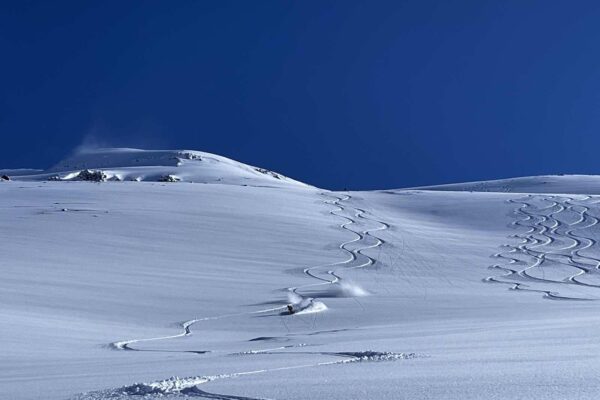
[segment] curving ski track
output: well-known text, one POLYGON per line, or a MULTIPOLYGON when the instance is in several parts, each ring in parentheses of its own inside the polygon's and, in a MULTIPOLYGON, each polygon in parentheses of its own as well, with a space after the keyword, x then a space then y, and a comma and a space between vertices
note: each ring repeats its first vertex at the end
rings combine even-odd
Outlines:
MULTIPOLYGON (((321 282, 286 288, 289 292, 293 293, 310 302, 319 296, 310 294, 304 295, 301 293, 311 288, 313 289, 322 286, 327 286, 338 285, 342 283, 341 271, 364 268, 374 265, 376 263, 376 259, 364 253, 364 251, 380 247, 385 243, 383 239, 373 235, 373 232, 385 230, 389 229, 389 224, 369 216, 369 213, 364 209, 347 206, 344 206, 340 203, 350 200, 352 196, 348 195, 340 197, 330 195, 333 199, 324 202, 336 207, 328 212, 329 214, 345 220, 339 227, 344 230, 351 233, 354 237, 351 239, 342 243, 338 247, 349 256, 342 261, 305 268, 302 272, 309 277, 315 279, 321 282), (355 230, 350 228, 357 223, 358 218, 366 222, 364 223, 375 223, 379 225, 375 227, 362 230, 355 230), (367 242, 367 238, 375 243, 369 244, 352 249, 349 248, 350 245, 367 242), (342 214, 350 209, 352 216, 342 214)), ((326 290, 322 293, 327 295, 326 290)))
POLYGON ((518 205, 514 212, 518 217, 511 225, 517 228, 525 228, 525 231, 508 237, 522 240, 518 245, 508 244, 502 245, 507 250, 493 255, 505 262, 490 266, 505 273, 488 277, 484 281, 511 285, 511 289, 540 293, 547 298, 557 300, 577 300, 581 301, 600 300, 600 284, 587 282, 585 278, 594 277, 600 282, 600 259, 589 254, 598 242, 592 236, 600 219, 590 213, 594 206, 599 202, 590 196, 575 197, 565 196, 557 196, 528 195, 519 199, 510 199, 510 203, 518 205), (564 221, 564 216, 570 214, 578 217, 571 222, 564 221), (556 278, 547 278, 545 274, 552 274, 556 278))
MULTIPOLYGON (((340 229, 351 233, 355 237, 340 244, 338 248, 347 254, 347 258, 337 262, 308 267, 303 270, 305 275, 320 282, 285 288, 289 292, 300 297, 304 303, 304 309, 294 315, 314 306, 319 296, 314 294, 302 294, 310 289, 340 285, 343 279, 341 275, 343 271, 369 267, 376 263, 376 259, 363 252, 382 246, 386 242, 372 233, 389 229, 390 225, 371 216, 366 210, 341 204, 351 199, 351 195, 338 196, 322 193, 323 197, 330 197, 323 202, 336 207, 328 213, 342 219, 340 229), (351 229, 359 224, 358 219, 366 226, 375 223, 375 228, 351 229)), ((199 389, 197 385, 217 379, 232 378, 247 375, 285 370, 314 367, 352 362, 375 361, 387 361, 419 357, 413 353, 397 353, 368 351, 364 352, 312 352, 280 351, 305 345, 294 345, 264 350, 251 350, 233 355, 252 354, 311 354, 332 357, 343 358, 343 360, 330 361, 221 375, 208 377, 204 376, 184 378, 173 378, 148 384, 135 384, 131 386, 81 395, 78 399, 113 398, 132 395, 162 395, 172 393, 205 398, 250 399, 245 397, 240 397, 208 393, 199 389)), ((204 354, 210 350, 171 350, 136 348, 135 344, 183 338, 192 334, 192 326, 200 322, 258 314, 286 314, 287 303, 280 306, 244 313, 228 314, 210 317, 196 318, 181 323, 182 332, 172 335, 149 338, 132 339, 114 342, 110 344, 112 348, 125 351, 137 351, 204 354)), ((326 290, 320 293, 327 294, 326 290)))

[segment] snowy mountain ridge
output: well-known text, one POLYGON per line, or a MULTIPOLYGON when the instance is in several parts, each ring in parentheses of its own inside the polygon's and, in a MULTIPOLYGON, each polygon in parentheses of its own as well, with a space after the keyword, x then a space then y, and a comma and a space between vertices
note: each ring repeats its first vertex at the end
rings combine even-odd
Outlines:
POLYGON ((145 150, 129 148, 101 148, 79 151, 47 170, 6 170, 14 179, 30 181, 43 180, 65 181, 80 180, 103 181, 142 181, 216 183, 244 185, 299 186, 310 186, 267 169, 251 166, 225 157, 205 152, 190 150, 145 150))
MULTIPOLYGON (((0 169, 0 175, 5 175, 14 180, 25 181, 129 181, 215 183, 252 186, 285 186, 313 188, 312 186, 267 169, 242 163, 220 155, 194 150, 147 150, 132 148, 96 148, 80 150, 46 170, 30 169, 0 169)), ((600 194, 600 175, 562 175, 551 175, 529 176, 501 179, 414 187, 408 189, 415 190, 524 193, 541 193, 600 194)))

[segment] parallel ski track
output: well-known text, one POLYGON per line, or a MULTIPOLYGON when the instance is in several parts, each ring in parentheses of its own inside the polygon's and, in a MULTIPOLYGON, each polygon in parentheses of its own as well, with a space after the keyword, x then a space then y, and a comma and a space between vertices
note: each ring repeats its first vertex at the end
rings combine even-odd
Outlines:
POLYGON ((373 235, 373 232, 385 230, 389 229, 390 225, 384 222, 369 216, 367 211, 363 209, 347 206, 345 207, 340 203, 351 199, 350 194, 340 197, 328 195, 334 199, 324 201, 328 204, 334 205, 336 208, 329 211, 330 214, 343 219, 345 221, 338 227, 353 234, 355 237, 340 244, 338 247, 348 255, 347 259, 338 262, 308 267, 303 270, 304 274, 321 282, 286 288, 287 290, 303 297, 302 290, 319 286, 338 284, 342 279, 338 271, 365 268, 376 264, 376 259, 364 253, 364 251, 382 246, 386 242, 382 239, 373 235), (357 223, 357 219, 378 223, 379 227, 363 230, 354 230, 349 227, 357 223), (363 246, 352 250, 348 248, 349 245, 364 241, 367 237, 372 238, 376 243, 363 246), (354 210, 353 218, 342 214, 347 209, 354 210), (351 265, 361 258, 365 260, 360 263, 355 265, 351 265), (331 269, 334 267, 343 267, 343 269, 331 269))
POLYGON ((598 201, 588 204, 580 204, 592 199, 591 195, 576 199, 566 196, 551 196, 529 195, 525 197, 508 202, 519 205, 514 212, 520 217, 512 223, 513 226, 527 228, 526 232, 509 236, 522 239, 519 245, 507 244, 503 246, 509 250, 493 255, 505 261, 504 265, 497 264, 490 267, 506 272, 499 276, 489 276, 485 281, 511 285, 511 289, 542 293, 546 298, 558 300, 600 300, 600 290, 597 297, 587 295, 580 297, 566 296, 555 290, 547 290, 529 287, 528 282, 532 283, 556 285, 566 285, 600 289, 600 285, 589 283, 582 280, 587 275, 600 273, 600 259, 580 253, 596 244, 596 240, 577 232, 584 231, 600 223, 599 219, 589 214, 590 206, 598 203, 598 201), (573 268, 573 273, 560 280, 531 275, 535 268, 544 268, 546 260, 573 268), (556 217, 565 211, 569 211, 579 215, 578 220, 567 224, 556 217), (550 203, 547 207, 537 207, 532 204, 532 200, 539 200, 550 203), (525 255, 533 259, 533 263, 527 263, 516 255, 525 255), (566 246, 557 248, 554 244, 558 241, 567 242, 566 246), (516 268, 524 264, 523 268, 516 268))

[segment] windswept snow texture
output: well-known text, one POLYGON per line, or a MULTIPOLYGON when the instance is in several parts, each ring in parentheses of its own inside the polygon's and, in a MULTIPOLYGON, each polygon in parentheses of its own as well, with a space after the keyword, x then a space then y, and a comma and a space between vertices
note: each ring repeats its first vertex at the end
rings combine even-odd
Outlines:
MULTIPOLYGON (((598 379, 600 306, 600 197, 591 177, 560 177, 549 194, 536 189, 524 194, 522 185, 495 191, 400 190, 337 193, 318 189, 215 156, 194 152, 179 165, 169 157, 182 152, 140 152, 139 166, 128 165, 135 150, 104 150, 65 162, 43 174, 22 175, 0 184, 0 230, 3 240, 0 262, 0 342, 2 346, 0 389, 2 399, 191 399, 596 399, 600 388, 598 379), (70 179, 83 170, 100 171, 108 178, 93 182, 70 179), (159 182, 157 177, 170 175, 205 184, 159 182), (122 182, 109 180, 118 173, 122 182), (58 174, 59 182, 45 179, 58 174), (128 181, 142 175, 142 182, 128 181)), ((522 178, 530 183, 549 178, 522 178)))

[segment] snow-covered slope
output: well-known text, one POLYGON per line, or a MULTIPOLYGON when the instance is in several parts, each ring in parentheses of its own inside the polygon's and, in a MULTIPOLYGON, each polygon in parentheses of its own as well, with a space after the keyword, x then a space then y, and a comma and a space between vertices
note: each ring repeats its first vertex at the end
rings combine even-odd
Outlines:
POLYGON ((499 192, 528 193, 548 193, 589 194, 600 194, 600 175, 549 175, 547 176, 534 176, 495 180, 440 185, 419 187, 414 189, 453 191, 499 192))
MULTIPOLYGON (((296 184, 246 185, 239 184, 164 184, 156 182, 106 182, 18 181, 0 182, 0 232, 4 238, 0 260, 0 341, 2 348, 0 367, 1 398, 12 399, 267 399, 529 399, 598 398, 597 366, 600 361, 599 325, 600 196, 416 190, 336 193, 296 184)), ((105 164, 70 162, 65 172, 87 169, 121 170, 112 159, 105 164)), ((569 178, 555 192, 564 193, 572 187, 569 178)), ((233 171, 228 182, 237 182, 233 171)))
POLYGON ((173 182, 178 181, 200 183, 218 183, 242 185, 292 185, 307 186, 302 183, 266 169, 250 166, 224 157, 204 152, 187 150, 145 150, 126 148, 106 148, 98 149, 82 150, 51 168, 45 171, 19 172, 14 178, 21 180, 87 180, 104 181, 108 180, 123 181, 152 181, 173 182))

